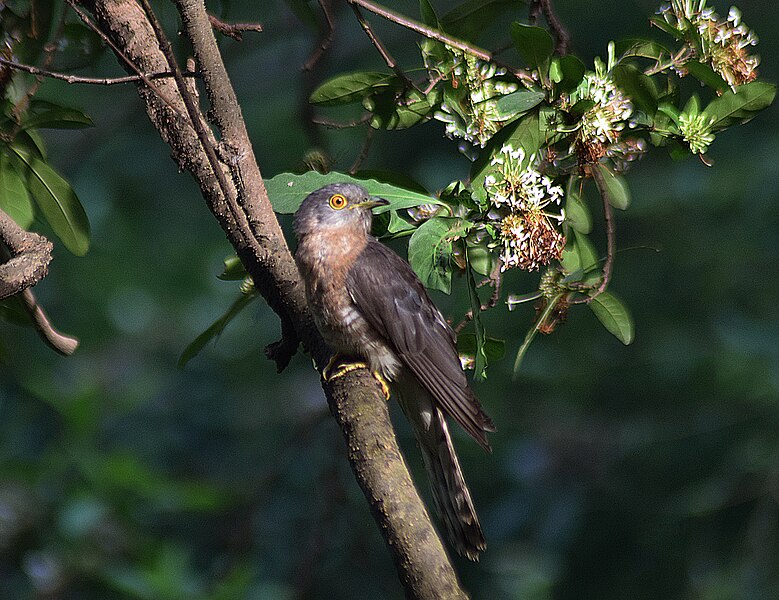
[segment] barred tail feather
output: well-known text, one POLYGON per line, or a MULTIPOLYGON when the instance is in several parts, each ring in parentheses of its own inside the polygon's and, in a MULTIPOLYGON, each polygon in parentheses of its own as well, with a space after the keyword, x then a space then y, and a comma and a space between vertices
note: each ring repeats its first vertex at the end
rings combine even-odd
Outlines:
POLYGON ((479 560, 479 553, 486 548, 484 536, 450 436, 444 414, 434 406, 427 393, 417 386, 415 391, 408 388, 411 386, 403 386, 405 389, 401 393, 400 403, 412 426, 423 456, 423 461, 430 481, 434 504, 446 530, 449 541, 459 554, 475 561, 479 560))

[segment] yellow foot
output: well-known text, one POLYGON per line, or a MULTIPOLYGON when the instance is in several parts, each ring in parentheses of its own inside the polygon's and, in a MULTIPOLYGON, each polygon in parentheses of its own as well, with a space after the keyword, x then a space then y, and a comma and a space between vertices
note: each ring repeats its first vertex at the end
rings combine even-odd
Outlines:
POLYGON ((381 387, 386 400, 389 401, 390 399, 390 391, 388 383, 380 373, 376 371, 372 371, 373 377, 377 380, 381 387))
MULTIPOLYGON (((322 372, 322 376, 325 381, 331 381, 343 376, 352 371, 363 368, 369 370, 369 366, 363 361, 341 362, 345 360, 343 356, 336 354, 330 360, 322 372)), ((375 371, 370 371, 380 385, 386 400, 390 400, 390 391, 388 383, 381 374, 375 371)))
POLYGON ((335 354, 330 360, 323 370, 322 372, 322 376, 325 381, 330 381, 339 378, 352 371, 362 368, 368 369, 368 365, 365 363, 360 361, 348 362, 342 362, 346 360, 341 354, 335 354))

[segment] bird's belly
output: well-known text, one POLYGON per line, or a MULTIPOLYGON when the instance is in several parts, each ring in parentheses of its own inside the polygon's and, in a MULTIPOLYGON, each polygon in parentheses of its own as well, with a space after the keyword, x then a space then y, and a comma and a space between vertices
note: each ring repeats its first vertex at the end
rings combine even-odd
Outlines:
POLYGON ((347 355, 361 358, 367 362, 372 371, 376 371, 389 380, 394 380, 400 368, 400 363, 395 353, 383 340, 353 305, 349 302, 334 314, 328 311, 324 311, 316 316, 318 326, 328 344, 337 352, 347 355))

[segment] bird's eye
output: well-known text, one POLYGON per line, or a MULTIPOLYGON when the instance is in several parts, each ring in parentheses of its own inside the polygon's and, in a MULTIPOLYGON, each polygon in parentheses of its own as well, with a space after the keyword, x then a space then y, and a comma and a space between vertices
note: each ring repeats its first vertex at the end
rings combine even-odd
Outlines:
POLYGON ((340 210, 344 208, 347 204, 347 199, 343 195, 339 194, 335 194, 330 197, 329 202, 330 207, 336 210, 340 210))

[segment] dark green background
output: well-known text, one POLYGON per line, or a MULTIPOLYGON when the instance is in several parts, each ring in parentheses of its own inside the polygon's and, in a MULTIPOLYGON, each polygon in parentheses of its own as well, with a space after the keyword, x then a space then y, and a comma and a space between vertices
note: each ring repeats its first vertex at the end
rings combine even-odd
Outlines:
MULTIPOLYGON (((31 330, 0 323, 0 598, 282 599, 293 598, 394 599, 402 596, 391 562, 345 459, 344 446, 307 357, 299 355, 281 376, 261 351, 280 336, 276 317, 257 301, 182 371, 175 366, 182 349, 237 298, 238 284, 215 279, 231 249, 188 175, 178 173, 166 147, 149 124, 132 87, 87 87, 47 81, 39 96, 83 109, 95 119, 95 129, 46 132, 52 163, 73 183, 92 221, 92 246, 86 258, 75 258, 57 245, 49 276, 35 290, 57 325, 82 339, 78 353, 65 360, 44 347, 31 330)), ((509 314, 500 306, 487 316, 488 332, 508 338, 509 357, 491 368, 489 382, 474 386, 498 427, 489 456, 460 434, 456 443, 490 544, 480 563, 455 562, 474 598, 714 599, 779 598, 779 376, 777 111, 770 109, 749 124, 721 135, 711 149, 712 169, 693 159, 676 163, 656 149, 629 174, 634 204, 617 218, 618 254, 612 290, 625 300, 636 318, 636 341, 624 348, 582 307, 556 333, 533 343, 516 383, 509 376, 514 353, 531 321, 530 308, 509 314)), ((316 42, 282 2, 232 2, 226 14, 230 20, 260 20, 266 32, 221 43, 264 176, 298 168, 313 144, 301 122, 305 85, 299 69, 316 42)), ((435 121, 403 132, 379 132, 365 167, 405 172, 433 190, 467 174, 468 164, 435 121)), ((653 1, 556 1, 559 15, 571 30, 575 50, 589 65, 611 39, 648 34, 653 1)), ((347 9, 341 9, 334 45, 313 80, 346 70, 384 67, 347 9)), ((761 76, 777 82, 779 10, 774 3, 739 2, 746 22, 760 35, 761 76)), ((319 144, 345 169, 358 154, 363 132, 320 132, 319 144)), ((418 65, 417 37, 371 18, 402 64, 418 65)), ((467 309, 463 281, 455 281, 456 300, 435 296, 448 315, 456 318, 467 309)), ((400 437, 425 493, 427 488, 407 425, 398 417, 400 437)), ((522 294, 536 286, 536 277, 512 273, 506 291, 522 294)), ((120 72, 108 55, 81 74, 96 76, 120 72)), ((157 3, 169 33, 177 28, 173 4, 157 3)), ((416 2, 386 3, 416 16, 416 2)), ((498 46, 509 39, 501 32, 483 44, 498 46)))

